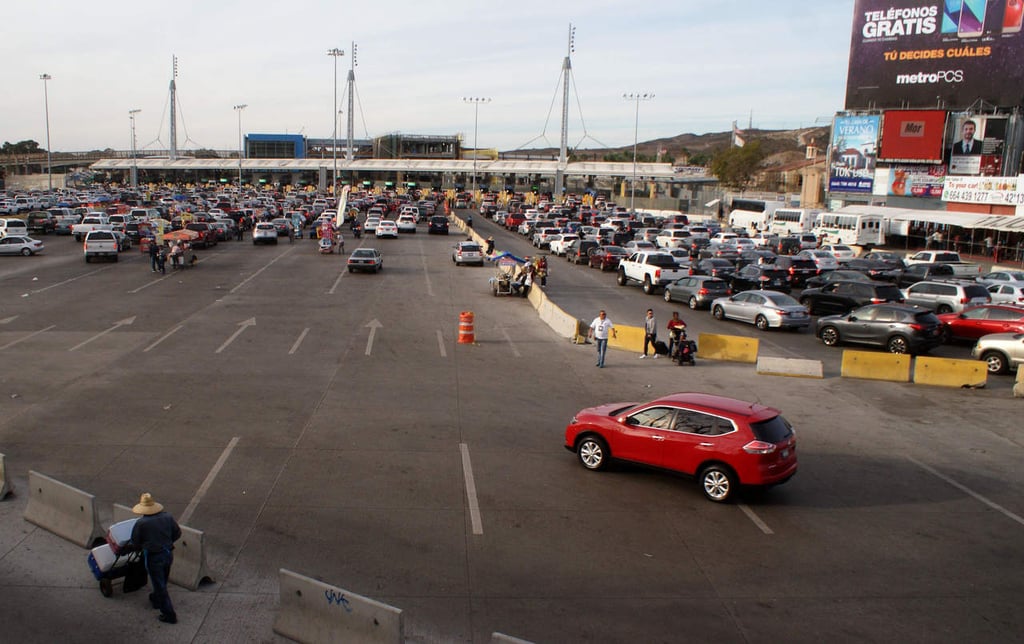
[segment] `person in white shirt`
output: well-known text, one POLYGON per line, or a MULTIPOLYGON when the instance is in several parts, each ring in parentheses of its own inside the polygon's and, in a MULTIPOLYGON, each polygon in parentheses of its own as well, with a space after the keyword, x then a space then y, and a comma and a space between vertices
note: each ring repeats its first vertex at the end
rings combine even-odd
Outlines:
POLYGON ((605 311, 601 310, 597 318, 594 319, 590 326, 589 337, 596 341, 598 357, 597 367, 603 368, 607 349, 609 334, 617 338, 617 332, 612 321, 608 319, 605 311))

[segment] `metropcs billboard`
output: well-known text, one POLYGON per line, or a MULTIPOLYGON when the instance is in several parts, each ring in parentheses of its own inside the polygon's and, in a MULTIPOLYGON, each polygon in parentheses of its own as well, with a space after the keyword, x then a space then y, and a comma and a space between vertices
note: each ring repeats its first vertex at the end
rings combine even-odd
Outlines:
POLYGON ((952 110, 967 109, 980 99, 999 108, 1024 105, 1024 41, 1021 30, 1024 13, 1024 0, 856 0, 847 85, 846 110, 926 107, 952 110))

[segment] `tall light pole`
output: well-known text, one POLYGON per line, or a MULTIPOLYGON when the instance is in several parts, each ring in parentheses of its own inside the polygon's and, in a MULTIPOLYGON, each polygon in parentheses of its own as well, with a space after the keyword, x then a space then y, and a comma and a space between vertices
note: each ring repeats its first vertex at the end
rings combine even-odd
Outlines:
POLYGON ((46 132, 48 187, 51 192, 53 188, 52 177, 52 163, 48 109, 48 81, 52 79, 51 75, 44 73, 39 76, 39 79, 43 81, 44 85, 44 97, 46 132))
POLYGON ((238 125, 239 147, 238 178, 238 187, 241 188, 242 184, 242 169, 243 149, 243 145, 241 121, 242 112, 247 106, 247 104, 238 104, 233 106, 233 109, 238 113, 238 125))
POLYGON ((648 101, 653 99, 655 95, 652 93, 628 93, 623 95, 623 99, 635 102, 636 107, 635 112, 634 142, 633 153, 633 171, 631 187, 630 204, 630 212, 634 214, 635 191, 637 168, 638 127, 639 117, 639 105, 641 101, 648 101))
POLYGON ((337 62, 339 57, 344 56, 344 51, 337 48, 332 48, 327 51, 327 55, 334 57, 334 99, 332 108, 333 132, 333 141, 332 145, 333 161, 332 195, 337 195, 337 124, 338 120, 337 113, 338 109, 337 88, 337 62))
POLYGON ((464 97, 463 102, 474 104, 474 142, 473 161, 472 184, 471 191, 475 200, 476 196, 476 185, 477 167, 478 145, 477 141, 478 127, 478 109, 480 104, 485 104, 491 102, 492 98, 482 97, 464 97))
POLYGON ((141 112, 141 109, 129 109, 129 114, 131 129, 131 143, 132 165, 130 184, 132 188, 136 188, 138 184, 137 177, 137 164, 136 145, 135 122, 135 114, 141 112))

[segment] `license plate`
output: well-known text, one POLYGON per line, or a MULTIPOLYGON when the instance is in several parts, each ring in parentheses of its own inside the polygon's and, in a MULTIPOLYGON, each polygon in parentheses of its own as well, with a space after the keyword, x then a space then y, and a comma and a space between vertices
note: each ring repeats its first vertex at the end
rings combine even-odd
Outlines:
POLYGON ((794 312, 793 315, 794 318, 803 318, 805 315, 805 313, 801 312, 794 312))

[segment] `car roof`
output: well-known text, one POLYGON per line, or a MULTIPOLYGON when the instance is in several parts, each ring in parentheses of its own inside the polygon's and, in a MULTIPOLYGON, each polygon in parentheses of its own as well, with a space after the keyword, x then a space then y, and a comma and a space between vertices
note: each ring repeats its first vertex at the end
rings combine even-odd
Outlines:
POLYGON ((723 413, 734 417, 745 418, 755 422, 779 415, 779 410, 760 404, 712 394, 700 393, 677 393, 657 399, 652 403, 671 403, 680 405, 690 408, 723 413))

